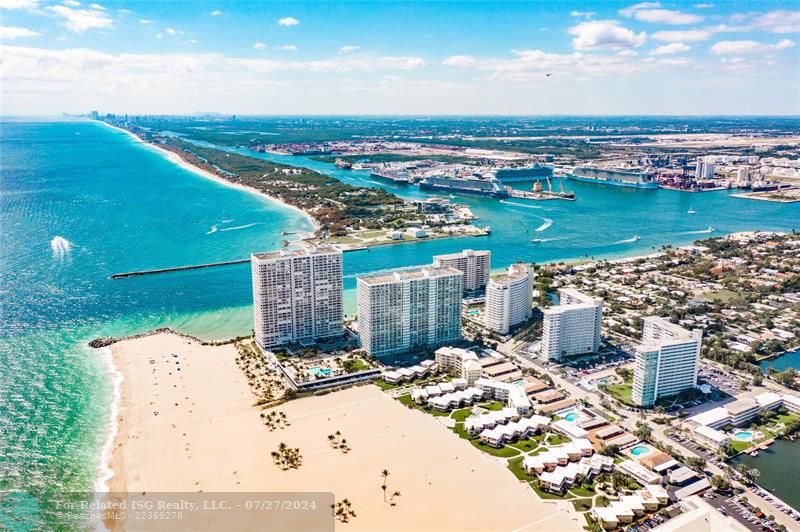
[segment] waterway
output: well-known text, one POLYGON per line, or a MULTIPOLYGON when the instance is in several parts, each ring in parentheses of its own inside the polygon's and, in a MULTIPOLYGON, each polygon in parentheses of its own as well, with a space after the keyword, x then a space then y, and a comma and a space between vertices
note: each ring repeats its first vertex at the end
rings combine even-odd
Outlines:
POLYGON ((798 478, 800 478, 800 443, 783 440, 777 440, 766 450, 761 450, 756 458, 746 454, 740 455, 730 462, 731 466, 735 468, 740 464, 744 464, 750 469, 756 468, 761 473, 756 482, 766 489, 772 492, 782 500, 795 508, 800 508, 800 490, 798 490, 798 478))

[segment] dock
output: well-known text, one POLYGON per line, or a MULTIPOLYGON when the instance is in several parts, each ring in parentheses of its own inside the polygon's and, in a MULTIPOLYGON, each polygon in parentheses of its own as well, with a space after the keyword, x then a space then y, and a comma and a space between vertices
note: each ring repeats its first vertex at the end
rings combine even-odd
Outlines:
POLYGON ((110 279, 117 279, 142 276, 175 272, 201 269, 224 266, 248 263, 251 261, 248 257, 247 259, 243 259, 219 262, 165 268, 127 272, 117 273, 110 276, 110 279))

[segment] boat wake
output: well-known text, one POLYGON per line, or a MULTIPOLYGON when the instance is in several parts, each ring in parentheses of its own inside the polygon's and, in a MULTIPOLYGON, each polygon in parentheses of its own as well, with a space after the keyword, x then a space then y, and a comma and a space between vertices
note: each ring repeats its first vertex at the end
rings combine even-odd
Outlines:
POLYGON ((542 207, 540 206, 532 205, 504 200, 500 200, 499 202, 505 204, 532 209, 542 209, 542 207))
POLYGON ((619 240, 613 244, 618 244, 633 243, 641 239, 638 235, 636 235, 628 239, 619 240))
POLYGON ((714 232, 715 230, 714 228, 709 226, 709 227, 703 230, 690 231, 681 233, 677 233, 680 234, 688 235, 691 234, 709 234, 714 232))
POLYGON ((214 224, 206 234, 207 235, 213 234, 214 233, 218 231, 218 226, 214 224))
POLYGON ((541 219, 545 222, 534 230, 537 232, 540 232, 544 231, 549 228, 553 224, 553 220, 548 218, 543 218, 541 219))
POLYGON ((568 238, 569 237, 563 236, 562 237, 542 238, 537 238, 532 240, 532 242, 537 243, 543 243, 555 241, 564 240, 568 238))
POLYGON ((230 231, 244 229, 258 225, 260 224, 258 223, 252 223, 248 224, 226 228, 219 229, 220 232, 230 231))
POLYGON ((56 236, 51 240, 50 244, 52 252, 54 258, 64 258, 69 251, 70 251, 72 247, 72 243, 66 239, 60 236, 56 236))

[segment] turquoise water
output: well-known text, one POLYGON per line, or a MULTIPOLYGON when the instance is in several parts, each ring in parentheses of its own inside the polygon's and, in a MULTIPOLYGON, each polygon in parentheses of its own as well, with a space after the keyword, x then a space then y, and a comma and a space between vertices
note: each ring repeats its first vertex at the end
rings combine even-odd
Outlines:
POLYGON ((322 368, 318 367, 314 366, 316 367, 310 367, 309 370, 311 373, 318 377, 321 376, 326 377, 330 376, 333 372, 333 370, 329 368, 322 368))
POLYGON ((752 439, 754 434, 750 431, 739 431, 734 434, 735 438, 736 438, 743 441, 748 441, 752 439))
MULTIPOLYGON (((577 201, 539 201, 519 199, 500 200, 471 195, 455 195, 453 201, 468 204, 479 218, 475 224, 492 226, 492 234, 485 237, 468 237, 380 247, 369 250, 348 253, 345 262, 345 313, 355 314, 355 277, 359 274, 394 267, 427 264, 435 254, 455 252, 467 248, 492 250, 492 269, 497 269, 518 261, 544 262, 595 257, 615 258, 657 252, 663 244, 685 245, 699 239, 737 231, 757 229, 789 230, 800 227, 800 203, 786 204, 731 198, 728 191, 692 193, 660 189, 643 190, 567 181, 564 187, 577 193, 577 201), (686 214, 690 207, 698 212, 693 215, 686 214), (630 242, 635 234, 641 237, 640 241, 630 242), (533 238, 541 238, 544 242, 534 243, 533 238), (709 227, 716 229, 712 234, 706 232, 709 227)), ((407 199, 422 199, 434 196, 413 186, 399 185, 369 176, 369 172, 339 169, 333 165, 302 156, 292 156, 253 152, 245 148, 214 147, 276 162, 313 169, 354 185, 383 188, 407 199)), ((531 187, 530 183, 515 183, 516 188, 531 187)))
POLYGON ((580 415, 574 412, 572 412, 563 417, 565 418, 564 419, 569 422, 576 422, 579 418, 580 420, 580 415))
POLYGON ((800 369, 800 349, 791 351, 772 359, 766 360, 760 363, 761 370, 765 372, 767 369, 771 367, 779 371, 782 371, 791 368, 800 369))
POLYGON ((636 457, 641 456, 647 454, 651 452, 650 448, 646 446, 634 446, 631 451, 631 455, 636 457))
POLYGON ((270 249, 280 245, 280 230, 303 231, 311 228, 305 217, 260 198, 204 179, 175 165, 151 149, 133 143, 128 135, 93 122, 22 123, 2 122, 2 193, 0 197, 2 325, 0 348, 0 489, 23 489, 39 497, 65 490, 93 490, 109 425, 110 381, 106 376, 108 367, 100 353, 85 347, 87 341, 99 335, 127 334, 167 325, 215 339, 251 331, 250 287, 246 268, 225 268, 111 281, 108 277, 113 272, 247 257, 250 251, 270 249), (57 236, 69 241, 69 248, 50 245, 57 236), (242 229, 212 232, 212 227, 234 227, 256 224, 242 229))
MULTIPOLYGON (((95 487, 110 419, 111 387, 102 353, 83 347, 96 336, 130 334, 166 325, 207 338, 225 338, 251 331, 249 268, 245 265, 111 281, 108 276, 114 272, 244 258, 251 252, 280 247, 282 231, 301 232, 311 229, 305 217, 250 194, 215 183, 174 165, 157 152, 133 141, 125 134, 94 122, 2 122, 0 134, 2 165, 2 193, 0 197, 0 288, 3 324, 0 341, 0 489, 23 489, 39 497, 65 490, 86 490, 95 487)), ((429 263, 432 255, 470 248, 492 250, 495 270, 518 260, 546 261, 584 257, 621 256, 650 252, 667 243, 684 244, 706 234, 697 232, 713 224, 720 233, 760 228, 786 230, 798 225, 800 207, 728 198, 726 192, 692 194, 669 191, 643 191, 568 182, 579 198, 576 202, 515 200, 505 204, 488 198, 458 197, 494 230, 490 237, 453 239, 385 247, 345 254, 346 310, 352 315, 356 274, 429 263), (685 215, 691 204, 699 214, 685 215), (638 233, 640 242, 624 242, 638 233)), ((407 198, 429 197, 417 189, 372 181, 367 173, 347 171, 301 157, 260 156, 312 167, 354 184, 385 187, 407 198)))

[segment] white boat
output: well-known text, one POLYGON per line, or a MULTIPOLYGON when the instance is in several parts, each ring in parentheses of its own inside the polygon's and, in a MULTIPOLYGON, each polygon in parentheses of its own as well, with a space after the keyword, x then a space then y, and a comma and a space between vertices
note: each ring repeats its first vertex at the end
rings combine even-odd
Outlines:
POLYGON ((642 238, 638 235, 635 235, 632 239, 633 242, 638 241, 642 238))
POLYGON ((531 242, 536 243, 541 243, 545 241, 541 238, 535 238, 531 240, 531 242))
POLYGON ((750 456, 754 457, 758 456, 758 450, 755 450, 750 453, 749 452, 750 456))
POLYGON ((696 214, 697 211, 694 210, 693 207, 690 206, 689 211, 688 209, 687 214, 691 215, 696 214))

